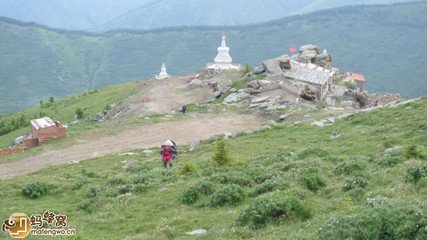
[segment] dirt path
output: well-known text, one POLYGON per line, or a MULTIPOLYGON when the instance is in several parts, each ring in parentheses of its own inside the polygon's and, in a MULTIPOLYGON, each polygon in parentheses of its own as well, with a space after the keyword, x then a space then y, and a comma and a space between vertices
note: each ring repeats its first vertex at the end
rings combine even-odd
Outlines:
POLYGON ((0 164, 0 178, 9 178, 37 171, 51 165, 56 165, 75 162, 95 157, 127 151, 138 148, 148 148, 160 146, 166 139, 174 139, 179 145, 190 144, 193 140, 206 139, 216 134, 227 132, 235 133, 252 129, 259 125, 262 120, 253 116, 228 113, 225 115, 213 115, 193 114, 191 118, 180 121, 165 122, 161 123, 138 126, 130 130, 126 130, 115 136, 102 136, 98 139, 89 141, 85 143, 74 145, 68 148, 59 150, 53 150, 41 153, 35 156, 28 157, 8 163, 0 164))
MULTIPOLYGON (((203 100, 204 96, 198 92, 187 88, 188 84, 190 80, 190 76, 183 76, 179 77, 175 77, 167 79, 154 81, 155 85, 146 93, 144 95, 145 98, 149 99, 149 101, 143 104, 143 109, 140 109, 144 112, 153 113, 169 113, 173 110, 180 109, 183 105, 193 103, 199 103, 203 100)), ((205 91, 207 94, 207 89, 205 91)))

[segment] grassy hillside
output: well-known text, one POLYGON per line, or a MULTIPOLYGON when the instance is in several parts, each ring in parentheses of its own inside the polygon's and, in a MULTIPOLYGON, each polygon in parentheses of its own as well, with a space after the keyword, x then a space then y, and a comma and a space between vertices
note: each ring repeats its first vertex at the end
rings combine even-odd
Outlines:
POLYGON ((80 32, 54 31, 31 24, 25 24, 5 19, 0 22, 0 52, 1 56, 0 61, 0 113, 15 111, 36 104, 42 99, 46 101, 49 96, 60 98, 82 91, 117 83, 146 78, 158 73, 162 62, 166 63, 170 74, 177 75, 198 70, 202 68, 215 57, 221 34, 225 32, 234 62, 259 65, 262 60, 286 53, 289 46, 299 46, 313 42, 333 53, 334 65, 343 69, 363 73, 367 79, 367 89, 371 92, 399 92, 406 97, 421 96, 427 94, 427 88, 424 69, 427 53, 423 41, 427 37, 426 22, 427 2, 416 3, 385 6, 368 6, 346 7, 287 18, 263 24, 237 27, 223 27, 173 28, 148 31, 115 31, 100 35, 91 35, 80 32))
MULTIPOLYGON (((53 102, 46 101, 35 106, 22 111, 14 113, 4 117, 0 116, 0 148, 4 148, 9 147, 18 136, 21 136, 29 133, 30 131, 29 121, 33 119, 47 116, 53 119, 61 122, 65 124, 69 124, 76 120, 76 111, 79 107, 83 112, 83 118, 94 118, 98 112, 100 113, 112 106, 120 103, 127 97, 134 93, 136 86, 135 82, 128 83, 107 87, 102 89, 98 89, 82 93, 60 100, 53 100, 53 102)), ((89 123, 82 123, 70 127, 69 132, 72 135, 77 132, 84 129, 85 126, 91 126, 97 124, 89 123)))
POLYGON ((194 239, 184 233, 201 228, 208 232, 200 238, 207 239, 409 239, 425 239, 427 235, 426 223, 427 165, 426 159, 427 145, 425 114, 427 110, 427 98, 395 108, 381 109, 349 117, 324 128, 303 125, 282 125, 253 134, 244 134, 224 142, 231 161, 230 165, 220 166, 211 160, 218 145, 210 141, 203 142, 197 151, 191 153, 186 146, 181 146, 177 168, 163 176, 158 155, 142 155, 142 149, 135 150, 136 155, 114 155, 88 160, 76 164, 52 167, 31 175, 19 177, 12 180, 0 180, 0 219, 6 219, 12 213, 42 214, 46 210, 67 215, 68 227, 76 229, 78 234, 74 239, 194 239), (337 129, 342 135, 333 141, 329 136, 337 129))

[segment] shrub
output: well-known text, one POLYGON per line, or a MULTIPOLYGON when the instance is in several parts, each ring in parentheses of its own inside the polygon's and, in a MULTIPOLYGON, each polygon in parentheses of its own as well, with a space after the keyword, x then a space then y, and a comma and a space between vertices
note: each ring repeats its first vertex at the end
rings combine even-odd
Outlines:
POLYGON ((345 81, 344 84, 345 87, 349 89, 355 90, 356 88, 355 82, 354 84, 352 81, 345 81))
POLYGON ((130 184, 126 185, 120 185, 118 188, 118 194, 121 195, 125 194, 129 192, 131 192, 132 188, 132 185, 128 185, 130 184))
POLYGON ((88 213, 94 212, 93 211, 93 205, 92 207, 93 200, 87 200, 83 201, 83 202, 79 204, 78 209, 85 211, 88 213))
POLYGON ((31 199, 34 199, 42 196, 47 194, 51 186, 50 186, 44 183, 36 182, 26 185, 22 190, 22 194, 27 197, 31 199))
POLYGON ((196 166, 192 163, 188 162, 181 166, 179 170, 181 174, 189 173, 193 173, 197 172, 197 170, 196 166))
POLYGON ((302 181, 307 188, 307 189, 311 191, 316 192, 322 188, 326 186, 326 184, 322 178, 318 175, 318 169, 310 169, 310 170, 303 174, 301 178, 302 181))
POLYGON ((378 164, 384 166, 388 166, 390 167, 395 165, 401 162, 402 158, 400 156, 396 156, 386 155, 378 160, 378 164))
POLYGON ((210 177, 210 179, 211 181, 220 183, 225 184, 236 184, 242 186, 250 186, 252 185, 252 181, 249 179, 242 176, 235 176, 235 174, 225 173, 218 173, 220 174, 215 174, 210 177))
POLYGON ((277 176, 279 174, 276 172, 268 172, 260 176, 258 176, 255 178, 255 182, 259 184, 271 179, 277 176))
POLYGON ((180 202, 187 205, 191 205, 197 202, 200 197, 200 191, 195 187, 191 187, 187 189, 181 194, 181 195, 179 199, 180 202))
POLYGON ((262 194, 265 193, 273 191, 276 188, 277 184, 277 183, 272 180, 266 180, 266 181, 259 185, 255 187, 255 188, 252 194, 253 196, 257 196, 262 194))
POLYGON ((125 184, 126 182, 126 180, 122 178, 118 177, 113 177, 115 178, 108 179, 107 182, 108 185, 116 185, 125 184))
POLYGON ((421 178, 426 176, 427 174, 427 165, 423 166, 417 166, 409 167, 406 172, 405 179, 405 181, 410 182, 417 183, 421 178))
POLYGON ((349 191, 356 188, 365 188, 368 184, 368 183, 367 179, 363 177, 358 176, 356 177, 350 177, 346 179, 346 182, 344 186, 343 185, 343 190, 345 191, 349 191))
POLYGON ((87 192, 85 196, 87 197, 85 198, 95 198, 97 196, 97 192, 98 192, 96 188, 90 188, 88 192, 87 192))
POLYGON ((78 119, 82 119, 84 116, 84 111, 80 108, 76 108, 75 115, 76 113, 76 118, 78 119))
POLYGON ((314 147, 307 147, 299 153, 299 157, 300 159, 304 159, 310 156, 325 157, 328 155, 328 152, 322 149, 321 149, 314 147))
POLYGON ((71 188, 73 190, 78 190, 83 186, 89 182, 87 178, 81 177, 79 177, 77 181, 71 188))
POLYGON ((298 198, 291 194, 288 194, 284 192, 278 192, 272 193, 259 197, 252 202, 250 206, 243 211, 237 219, 238 225, 247 225, 254 228, 259 228, 264 226, 270 223, 276 223, 284 221, 288 221, 295 218, 307 219, 310 215, 309 211, 305 209, 298 199, 298 198))
POLYGON ((203 181, 204 182, 199 182, 199 183, 195 185, 196 189, 201 193, 207 195, 212 194, 214 192, 215 188, 213 184, 209 182, 203 181))
POLYGON ((363 172, 364 168, 365 167, 361 164, 355 161, 351 161, 353 162, 345 162, 336 167, 333 172, 336 175, 341 175, 343 174, 347 176, 350 175, 357 175, 362 172, 363 172))
POLYGON ((239 203, 244 199, 245 195, 243 190, 240 186, 236 185, 228 185, 223 187, 214 193, 211 197, 209 201, 209 205, 213 207, 237 205, 239 203))
POLYGON ((318 232, 318 239, 406 239, 427 239, 427 232, 425 229, 427 225, 426 206, 417 206, 411 203, 399 203, 388 207, 386 204, 380 204, 374 207, 368 206, 359 207, 350 215, 343 215, 330 218, 318 232))
POLYGON ((217 139, 215 152, 212 158, 213 160, 221 166, 224 166, 229 164, 231 160, 230 159, 227 154, 226 148, 225 147, 225 143, 223 138, 218 138, 220 139, 217 139))
POLYGON ((421 159, 425 156, 424 155, 421 149, 418 149, 416 144, 412 142, 412 143, 406 146, 404 150, 404 157, 408 159, 412 158, 417 159, 421 159))
POLYGON ((53 103, 55 100, 53 96, 50 96, 48 100, 50 102, 48 103, 53 103))

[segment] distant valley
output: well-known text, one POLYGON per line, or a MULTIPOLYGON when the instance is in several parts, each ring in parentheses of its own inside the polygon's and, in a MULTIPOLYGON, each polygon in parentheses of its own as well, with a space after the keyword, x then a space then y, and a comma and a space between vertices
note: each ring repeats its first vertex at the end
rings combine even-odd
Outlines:
POLYGON ((427 2, 388 5, 344 7, 280 19, 263 24, 229 27, 193 27, 169 28, 147 31, 115 31, 103 34, 92 34, 51 29, 34 24, 24 23, 5 18, 0 20, 0 55, 0 82, 2 86, 0 90, 0 114, 16 111, 38 103, 42 100, 46 101, 49 96, 60 98, 79 92, 116 83, 148 78, 159 72, 161 63, 165 62, 171 74, 178 75, 199 70, 214 59, 222 32, 226 34, 231 55, 235 62, 257 66, 264 59, 287 53, 289 47, 313 43, 327 49, 332 54, 335 66, 343 70, 363 73, 367 79, 367 89, 371 92, 400 92, 403 97, 421 96, 427 94, 427 86, 424 72, 427 50, 424 43, 427 36, 426 26, 427 2))

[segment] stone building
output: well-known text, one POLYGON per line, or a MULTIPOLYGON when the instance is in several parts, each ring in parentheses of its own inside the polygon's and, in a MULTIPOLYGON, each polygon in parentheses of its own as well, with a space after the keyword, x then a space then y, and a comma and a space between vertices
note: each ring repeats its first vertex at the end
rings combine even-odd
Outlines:
POLYGON ((355 82, 356 86, 356 90, 360 92, 364 92, 365 90, 364 85, 366 81, 365 77, 361 74, 354 73, 350 72, 348 72, 347 75, 351 80, 355 82))
POLYGON ((29 148, 37 146, 47 141, 63 137, 65 137, 67 133, 67 128, 57 121, 53 121, 48 117, 45 117, 37 119, 31 120, 31 137, 24 139, 24 147, 28 149, 29 148))

